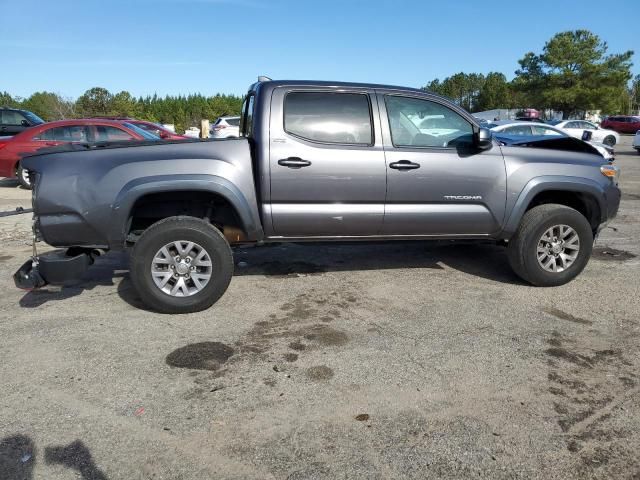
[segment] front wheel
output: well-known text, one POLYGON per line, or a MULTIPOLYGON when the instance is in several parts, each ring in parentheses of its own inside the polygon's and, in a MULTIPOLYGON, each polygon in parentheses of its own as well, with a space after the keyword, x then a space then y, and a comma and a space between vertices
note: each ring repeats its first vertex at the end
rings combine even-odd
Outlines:
POLYGON ((513 238, 509 240, 507 253, 510 264, 516 274, 526 281, 536 286, 557 286, 570 282, 584 269, 590 257, 593 245, 593 232, 587 219, 579 212, 567 206, 556 204, 545 204, 533 208, 526 212, 513 238))
POLYGON ((602 143, 608 146, 612 147, 616 144, 616 140, 614 136, 610 135, 604 138, 602 143))
POLYGON ((179 216, 163 219, 145 230, 133 248, 130 273, 132 281, 143 302, 152 309, 164 313, 187 313, 199 311, 209 308, 224 294, 231 280, 234 266, 230 246, 220 231, 209 223, 194 217, 179 216))
POLYGON ((16 175, 19 182, 22 187, 28 190, 32 190, 32 185, 28 170, 25 169, 19 164, 16 170, 16 175))

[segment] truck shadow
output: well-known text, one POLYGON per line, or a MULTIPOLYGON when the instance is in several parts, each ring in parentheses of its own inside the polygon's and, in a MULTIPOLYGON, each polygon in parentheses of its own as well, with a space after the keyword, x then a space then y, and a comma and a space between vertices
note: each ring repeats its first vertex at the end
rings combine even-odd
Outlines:
POLYGON ((0 188, 16 188, 20 185, 17 179, 15 178, 0 178, 0 188))
POLYGON ((48 286, 41 289, 28 292, 19 301, 20 306, 24 308, 37 308, 46 303, 66 300, 77 296, 86 291, 90 291, 99 286, 115 286, 114 280, 121 278, 128 277, 128 256, 122 252, 113 252, 97 259, 94 265, 91 266, 81 280, 77 282, 62 286, 48 286))
MULTIPOLYGON (((449 242, 398 241, 394 242, 308 243, 284 243, 258 247, 238 247, 234 248, 235 271, 234 276, 264 276, 280 278, 293 278, 306 275, 320 275, 327 272, 360 271, 398 269, 430 269, 436 271, 452 269, 471 275, 506 284, 527 285, 510 270, 504 248, 489 243, 449 242)), ((147 309, 138 297, 128 276, 128 254, 121 252, 113 252, 97 259, 80 282, 62 287, 51 287, 29 292, 20 299, 19 303, 22 308, 37 308, 46 303, 67 300, 99 286, 113 286, 117 283, 117 294, 128 304, 139 309, 147 309)))
POLYGON ((358 271, 396 269, 424 269, 443 270, 450 268, 472 275, 503 283, 526 285, 512 271, 508 264, 504 248, 491 243, 439 241, 402 241, 392 242, 388 242, 312 243, 286 243, 257 248, 236 248, 234 253, 236 266, 235 276, 258 275, 285 277, 320 274, 332 271, 358 271))

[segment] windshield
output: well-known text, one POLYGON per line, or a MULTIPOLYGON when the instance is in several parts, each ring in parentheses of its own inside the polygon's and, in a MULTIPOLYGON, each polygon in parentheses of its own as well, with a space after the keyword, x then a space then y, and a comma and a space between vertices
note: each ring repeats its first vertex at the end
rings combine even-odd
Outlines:
POLYGON ((33 113, 29 111, 22 111, 23 114, 31 123, 36 124, 41 124, 45 123, 44 120, 39 117, 33 113))
POLYGON ((148 140, 161 140, 160 137, 142 129, 142 128, 139 127, 130 123, 123 123, 124 126, 130 129, 138 134, 144 138, 148 140))

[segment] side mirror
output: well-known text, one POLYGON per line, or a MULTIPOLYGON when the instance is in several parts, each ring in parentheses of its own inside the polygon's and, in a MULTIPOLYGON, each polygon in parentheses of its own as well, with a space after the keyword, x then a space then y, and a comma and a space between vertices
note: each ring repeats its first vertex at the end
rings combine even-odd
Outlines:
POLYGON ((165 139, 169 138, 169 134, 163 131, 158 130, 158 135, 161 139, 165 139))
POLYGON ((491 130, 485 127, 480 127, 479 131, 475 136, 475 145, 478 149, 482 150, 486 150, 490 149, 493 145, 493 134, 491 130))
POLYGON ((30 125, 28 121, 23 119, 21 122, 21 126, 25 127, 29 127, 30 125))

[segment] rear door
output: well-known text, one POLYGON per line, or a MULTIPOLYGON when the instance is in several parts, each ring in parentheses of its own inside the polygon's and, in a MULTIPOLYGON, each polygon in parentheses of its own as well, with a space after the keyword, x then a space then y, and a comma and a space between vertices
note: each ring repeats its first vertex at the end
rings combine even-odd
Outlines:
POLYGON ((482 236, 499 231, 504 217, 506 198, 506 177, 504 160, 498 145, 489 150, 479 151, 472 146, 473 126, 469 120, 436 97, 413 96, 381 90, 378 94, 387 170, 387 192, 383 230, 385 235, 435 235, 452 236, 459 235, 482 236), (424 120, 435 117, 442 118, 440 129, 422 128, 430 124, 424 120))
POLYGON ((265 206, 272 219, 274 236, 298 237, 305 236, 354 236, 379 234, 382 227, 386 186, 386 167, 379 126, 374 120, 377 116, 376 99, 373 90, 359 89, 330 90, 317 87, 279 87, 274 90, 271 103, 270 132, 270 203, 265 206))

